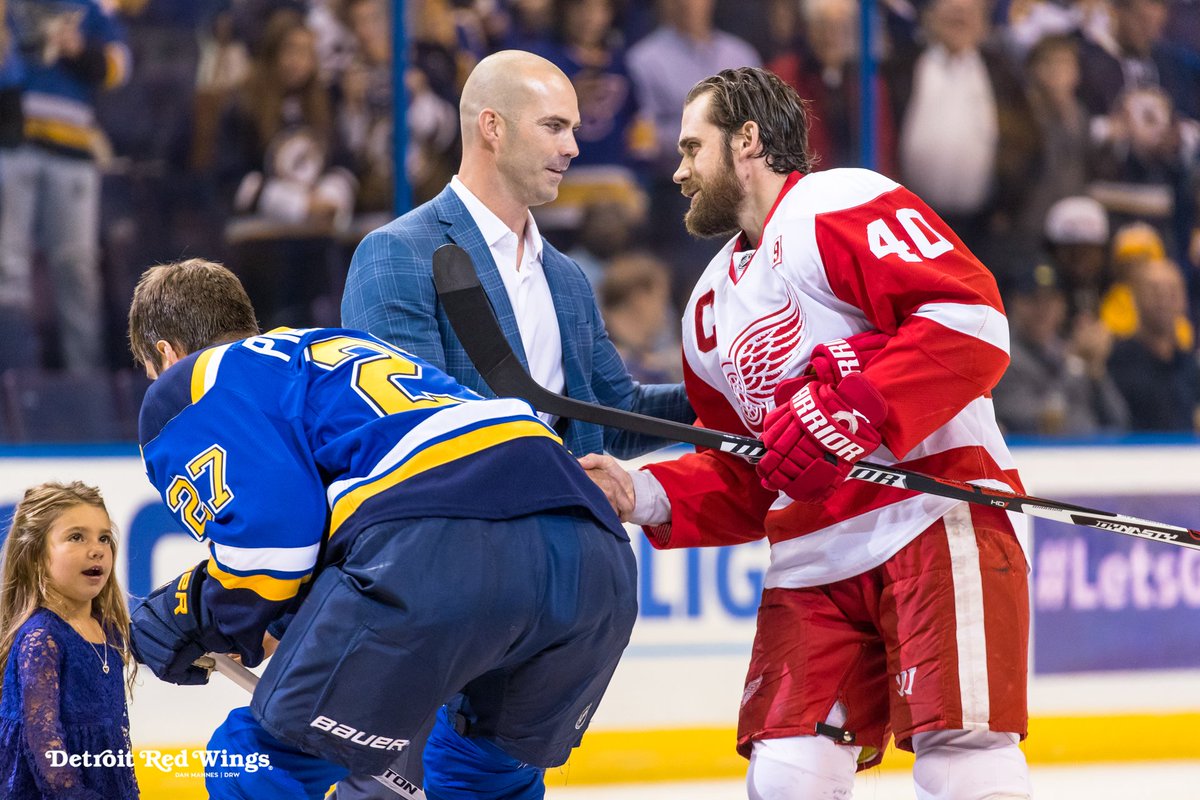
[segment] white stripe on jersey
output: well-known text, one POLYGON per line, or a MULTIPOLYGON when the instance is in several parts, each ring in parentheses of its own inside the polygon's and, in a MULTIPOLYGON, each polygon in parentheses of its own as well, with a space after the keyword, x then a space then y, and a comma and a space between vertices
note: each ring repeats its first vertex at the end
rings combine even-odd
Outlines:
POLYGON ((963 730, 989 730, 990 704, 982 581, 978 545, 968 506, 962 502, 947 513, 944 520, 950 555, 955 608, 958 666, 963 730))
MULTIPOLYGON (((995 421, 994 403, 990 397, 980 397, 970 403, 954 417, 931 434, 904 457, 906 461, 912 461, 963 446, 982 446, 1002 470, 1016 470, 1016 465, 995 421)), ((896 465, 895 457, 884 448, 880 448, 868 458, 873 462, 896 465)))
POLYGON ((927 318, 945 327, 986 342, 1007 354, 1009 350, 1009 333, 1007 321, 1003 314, 990 306, 944 303, 932 303, 921 306, 913 315, 927 318))
POLYGON ((771 543, 771 562, 765 577, 764 588, 802 588, 827 584, 854 576, 887 560, 925 530, 932 521, 941 517, 959 501, 928 495, 918 495, 865 513, 798 537, 771 543))
POLYGON ((327 500, 331 508, 339 497, 361 482, 373 480, 386 473, 429 442, 480 423, 514 417, 526 417, 533 421, 541 422, 529 404, 522 400, 510 398, 469 401, 443 408, 413 428, 365 475, 345 478, 330 485, 327 490, 327 500))
POLYGON ((290 548, 252 548, 238 547, 211 542, 211 547, 213 555, 222 567, 242 571, 307 572, 311 570, 316 563, 320 545, 314 544, 309 546, 290 548))
POLYGON ((232 345, 232 343, 214 348, 213 353, 207 362, 204 377, 203 393, 207 393, 212 388, 216 381, 221 361, 228 350, 232 345))

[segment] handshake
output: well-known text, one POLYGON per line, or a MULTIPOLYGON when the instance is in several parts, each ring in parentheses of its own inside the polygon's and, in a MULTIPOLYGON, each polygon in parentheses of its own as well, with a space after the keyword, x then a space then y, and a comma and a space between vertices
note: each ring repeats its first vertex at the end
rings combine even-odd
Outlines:
MULTIPOLYGON (((768 451, 756 468, 764 488, 785 493, 797 501, 817 503, 826 500, 842 484, 855 463, 881 445, 880 429, 887 416, 887 404, 861 371, 890 341, 890 336, 873 330, 843 339, 835 340, 817 346, 803 375, 781 382, 774 391, 776 406, 765 418, 762 440, 768 451)), ((654 526, 670 520, 670 506, 655 478, 642 471, 627 472, 613 457, 591 454, 580 459, 580 463, 605 494, 622 521, 654 526)))

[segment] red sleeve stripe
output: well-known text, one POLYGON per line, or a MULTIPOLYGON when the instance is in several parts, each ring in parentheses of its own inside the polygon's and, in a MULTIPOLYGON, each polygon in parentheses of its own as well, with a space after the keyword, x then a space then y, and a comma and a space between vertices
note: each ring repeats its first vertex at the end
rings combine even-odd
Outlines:
POLYGON ((1006 318, 1000 311, 987 305, 951 303, 928 303, 919 307, 914 315, 927 318, 945 327, 986 342, 1008 355, 1009 349, 1009 332, 1006 318))

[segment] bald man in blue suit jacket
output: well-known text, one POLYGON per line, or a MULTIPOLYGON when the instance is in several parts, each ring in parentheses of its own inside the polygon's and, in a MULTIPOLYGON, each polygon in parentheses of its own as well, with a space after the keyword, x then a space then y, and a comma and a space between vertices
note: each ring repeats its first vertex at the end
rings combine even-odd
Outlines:
MULTIPOLYGON (((522 269, 542 272, 550 301, 529 306, 526 313, 550 315, 551 301, 561 346, 561 370, 565 394, 575 399, 688 423, 695 420, 682 385, 640 385, 633 381, 607 334, 591 287, 578 265, 540 237, 528 209, 554 199, 562 173, 577 151, 573 131, 580 120, 574 88, 558 68, 534 55, 509 50, 482 60, 469 78, 462 97, 463 160, 455 180, 434 199, 369 234, 358 247, 351 263, 342 305, 342 324, 369 332, 420 356, 483 396, 493 395, 473 366, 439 305, 432 280, 431 255, 441 244, 455 243, 469 252, 508 341, 527 370, 544 347, 556 354, 554 340, 522 341, 520 318, 506 286, 522 269)), ((578 455, 603 452, 625 459, 664 445, 663 440, 564 419, 557 426, 569 450, 578 455)))

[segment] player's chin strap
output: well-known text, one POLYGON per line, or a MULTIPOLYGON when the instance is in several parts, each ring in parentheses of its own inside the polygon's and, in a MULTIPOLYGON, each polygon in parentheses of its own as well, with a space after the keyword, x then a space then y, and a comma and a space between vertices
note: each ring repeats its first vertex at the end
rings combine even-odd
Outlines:
MULTIPOLYGON (((258 683, 259 676, 227 655, 216 653, 208 653, 196 661, 194 665, 213 671, 217 671, 248 692, 253 693, 258 683)), ((382 774, 373 776, 378 782, 405 800, 426 800, 426 796, 421 788, 393 770, 389 769, 382 774)))

